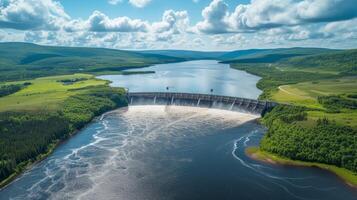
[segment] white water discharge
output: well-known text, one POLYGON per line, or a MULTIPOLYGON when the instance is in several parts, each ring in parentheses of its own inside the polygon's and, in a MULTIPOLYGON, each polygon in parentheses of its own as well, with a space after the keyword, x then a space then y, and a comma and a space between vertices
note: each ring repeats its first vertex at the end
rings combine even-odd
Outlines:
MULTIPOLYGON (((65 156, 49 160, 45 165, 45 176, 30 187, 25 197, 29 199, 39 199, 45 196, 55 199, 145 199, 143 195, 150 191, 144 187, 140 189, 141 185, 145 184, 145 180, 157 176, 154 163, 164 160, 177 159, 168 157, 156 158, 155 151, 166 149, 176 148, 180 140, 202 136, 212 133, 212 130, 220 130, 232 128, 257 118, 259 116, 228 111, 193 107, 171 106, 133 106, 128 109, 122 109, 102 115, 98 122, 102 125, 97 128, 90 143, 73 149, 65 156), (149 149, 151 156, 146 156, 149 149)), ((190 162, 190 158, 180 158, 171 162, 190 162)))
MULTIPOLYGON (((104 131, 95 136, 95 141, 84 148, 74 149, 70 161, 81 161, 81 150, 83 154, 93 148, 97 150, 100 149, 104 152, 106 159, 97 164, 92 162, 87 162, 90 173, 89 179, 92 186, 76 197, 77 190, 71 196, 80 199, 89 199, 110 198, 107 194, 115 194, 115 197, 124 199, 132 195, 133 191, 129 188, 136 188, 133 186, 144 180, 146 176, 153 176, 153 174, 146 174, 147 168, 144 159, 140 156, 148 147, 156 144, 166 146, 166 148, 174 148, 176 142, 186 137, 197 137, 197 135, 186 135, 184 129, 207 129, 225 129, 237 126, 243 123, 256 119, 257 116, 246 114, 219 110, 200 108, 168 106, 133 106, 127 111, 120 110, 113 115, 120 115, 125 121, 128 127, 125 133, 117 133, 113 130, 104 129, 104 131), (125 187, 120 188, 112 187, 118 181, 125 181, 125 187), (115 141, 115 138, 120 138, 120 140, 115 141), (183 131, 177 131, 179 129, 183 131)), ((190 159, 183 158, 177 162, 190 162, 190 159)), ((207 134, 203 131, 197 131, 196 134, 207 134)), ((144 199, 144 196, 137 199, 144 199)), ((165 160, 171 158, 161 158, 165 160)), ((101 123, 105 124, 105 120, 101 123)))

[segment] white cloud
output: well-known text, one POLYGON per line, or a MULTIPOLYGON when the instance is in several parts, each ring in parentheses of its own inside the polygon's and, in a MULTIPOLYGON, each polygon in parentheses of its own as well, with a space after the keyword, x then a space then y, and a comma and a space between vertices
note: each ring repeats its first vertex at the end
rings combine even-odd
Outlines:
POLYGON ((357 5, 355 0, 305 0, 300 2, 299 2, 294 5, 296 8, 297 14, 300 19, 304 21, 315 22, 327 22, 345 20, 357 17, 357 5))
POLYGON ((158 33, 166 32, 175 29, 176 31, 179 29, 184 29, 188 27, 189 25, 189 20, 187 11, 180 11, 168 10, 164 12, 162 19, 160 22, 154 22, 151 27, 152 31, 158 33))
POLYGON ((10 28, 22 30, 33 29, 59 29, 64 22, 70 19, 70 18, 65 12, 63 8, 60 3, 50 0, 40 0, 42 1, 34 0, 3 0, 0 5, 0 28, 10 28))
POLYGON ((98 11, 94 11, 92 15, 90 16, 86 22, 87 23, 89 27, 88 28, 89 31, 100 32, 145 32, 147 29, 148 24, 147 23, 137 19, 131 19, 127 17, 121 17, 110 19, 109 17, 102 13, 98 11))
POLYGON ((211 33, 215 34, 219 33, 256 31, 260 29, 266 29, 284 26, 292 26, 320 22, 329 22, 350 19, 357 17, 357 8, 355 0, 281 0, 252 0, 250 4, 239 4, 232 13, 228 11, 228 5, 222 0, 213 0, 208 7, 205 8, 202 13, 204 20, 198 23, 195 27, 200 31, 206 33, 211 33))
POLYGON ((151 0, 129 0, 129 3, 136 7, 141 8, 145 7, 145 6, 151 2, 151 0))
POLYGON ((213 0, 209 6, 207 7, 202 11, 202 15, 204 19, 204 21, 198 23, 197 26, 198 30, 199 30, 206 33, 220 33, 227 32, 229 28, 228 21, 227 23, 228 11, 228 6, 224 1, 220 0, 213 0))
POLYGON ((322 32, 335 35, 341 38, 342 39, 354 39, 356 42, 357 36, 357 17, 356 19, 346 20, 347 21, 332 22, 325 25, 321 30, 322 32))
MULTIPOLYGON (((222 0, 213 0, 202 12, 203 20, 191 27, 190 17, 187 11, 166 10, 163 14, 161 20, 149 22, 141 19, 133 19, 126 16, 116 17, 109 17, 104 12, 96 11, 84 19, 73 19, 67 15, 60 3, 54 0, 0 0, 0 41, 20 41, 35 42, 40 44, 74 46, 80 46, 141 49, 151 48, 160 49, 166 48, 187 49, 219 49, 256 48, 290 46, 313 46, 332 45, 326 47, 355 47, 357 43, 357 28, 356 7, 351 0, 253 0, 248 4, 242 4, 232 9, 222 0)), ((125 1, 119 0, 105 0, 114 4, 125 1)), ((141 1, 141 6, 147 5, 150 1, 141 1)))

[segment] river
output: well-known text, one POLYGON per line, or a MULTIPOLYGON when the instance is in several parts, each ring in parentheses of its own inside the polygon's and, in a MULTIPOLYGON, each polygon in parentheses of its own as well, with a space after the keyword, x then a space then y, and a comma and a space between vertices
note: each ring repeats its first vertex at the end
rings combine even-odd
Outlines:
MULTIPOLYGON (((258 145, 265 131, 263 127, 254 122, 257 116, 241 113, 203 108, 166 106, 133 106, 112 111, 95 120, 71 139, 56 149, 53 154, 23 174, 7 187, 0 191, 0 199, 109 199, 138 200, 205 199, 327 199, 356 199, 357 192, 331 173, 315 168, 290 167, 267 164, 252 160, 243 153, 247 146, 258 145)), ((188 62, 157 65, 143 69, 156 71, 156 73, 125 76, 120 75, 102 76, 100 78, 112 81, 112 85, 127 87, 130 91, 143 92, 165 91, 168 85, 169 91, 209 93, 212 88, 214 94, 252 98, 257 98, 261 92, 254 86, 260 78, 241 71, 230 69, 228 65, 210 61, 192 61, 188 62)))

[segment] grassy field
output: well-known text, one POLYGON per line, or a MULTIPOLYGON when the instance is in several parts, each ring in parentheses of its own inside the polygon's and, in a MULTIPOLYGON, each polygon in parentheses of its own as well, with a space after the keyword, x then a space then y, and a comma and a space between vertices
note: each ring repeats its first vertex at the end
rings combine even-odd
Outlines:
POLYGON ((320 80, 300 83, 292 85, 288 85, 280 86, 279 91, 275 93, 272 97, 273 100, 298 103, 301 101, 303 105, 310 106, 317 106, 313 104, 311 105, 303 101, 310 100, 316 100, 318 96, 340 95, 349 94, 353 94, 357 93, 357 77, 346 77, 337 79, 320 80))
POLYGON ((49 77, 39 78, 32 80, 26 81, 12 82, 8 82, 5 84, 17 84, 26 82, 30 82, 32 84, 18 92, 8 96, 0 98, 0 111, 32 110, 47 109, 53 110, 58 108, 63 101, 69 97, 82 92, 80 89, 108 84, 108 82, 103 80, 95 79, 93 75, 81 74, 76 74, 72 75, 56 76, 49 77), (69 79, 85 79, 71 84, 65 84, 60 80, 66 80, 69 79))
POLYGON ((265 151, 261 151, 258 147, 251 147, 246 149, 246 154, 250 157, 254 159, 262 160, 268 162, 272 164, 279 164, 295 166, 312 167, 317 167, 326 170, 330 171, 338 176, 348 184, 354 187, 357 187, 357 174, 349 170, 331 165, 324 164, 313 162, 308 162, 292 160, 291 159, 282 157, 265 151))
POLYGON ((338 113, 328 113, 324 107, 318 102, 317 98, 320 96, 324 96, 339 95, 346 96, 349 94, 357 94, 357 77, 343 77, 345 78, 323 80, 306 82, 290 85, 284 85, 279 87, 279 90, 274 92, 271 99, 275 101, 280 102, 302 106, 314 109, 316 109, 312 111, 308 111, 308 122, 315 121, 320 118, 325 117, 329 119, 334 120, 339 124, 353 126, 351 127, 357 128, 357 110, 347 109, 343 109, 338 113))

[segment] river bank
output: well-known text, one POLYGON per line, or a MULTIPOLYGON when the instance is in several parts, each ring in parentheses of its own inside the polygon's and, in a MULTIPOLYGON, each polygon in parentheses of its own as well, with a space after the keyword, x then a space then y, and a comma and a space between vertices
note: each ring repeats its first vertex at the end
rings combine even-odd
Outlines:
POLYGON ((52 154, 55 149, 89 124, 97 117, 108 111, 121 107, 127 106, 124 89, 118 88, 111 88, 108 81, 99 80, 90 75, 77 74, 69 76, 47 77, 39 79, 31 80, 31 86, 13 95, 1 98, 5 105, 0 113, 0 132, 3 133, 1 140, 3 148, 1 152, 3 157, 0 163, 0 188, 4 188, 10 183, 26 171, 52 154), (62 84, 61 80, 75 79, 86 78, 85 80, 69 85, 62 84), (55 97, 49 103, 48 91, 55 97), (31 110, 27 110, 28 106, 28 102, 32 103, 31 110), (15 108, 12 110, 5 110, 10 108, 15 108), (46 86, 51 84, 51 88, 46 86), (32 91, 36 91, 35 95, 32 91), (30 135, 26 133, 33 133, 30 135))
POLYGON ((275 154, 264 151, 261 151, 259 147, 249 147, 245 149, 245 151, 246 155, 251 158, 255 160, 265 162, 271 164, 275 164, 291 166, 310 167, 316 167, 321 169, 330 171, 336 175, 341 179, 348 185, 352 187, 357 189, 357 174, 349 170, 331 165, 313 162, 309 162, 294 160, 282 157, 275 154))
POLYGON ((39 155, 33 160, 31 160, 25 161, 19 164, 18 165, 14 173, 4 180, 0 182, 0 191, 5 188, 17 178, 22 175, 25 171, 29 170, 35 165, 41 162, 47 158, 49 156, 61 145, 65 143, 78 133, 80 132, 96 120, 101 116, 101 118, 107 113, 109 113, 119 108, 124 107, 122 106, 118 106, 110 110, 105 111, 96 115, 86 124, 81 128, 77 130, 73 131, 66 137, 62 139, 58 139, 54 141, 48 145, 48 150, 45 152, 39 155))

